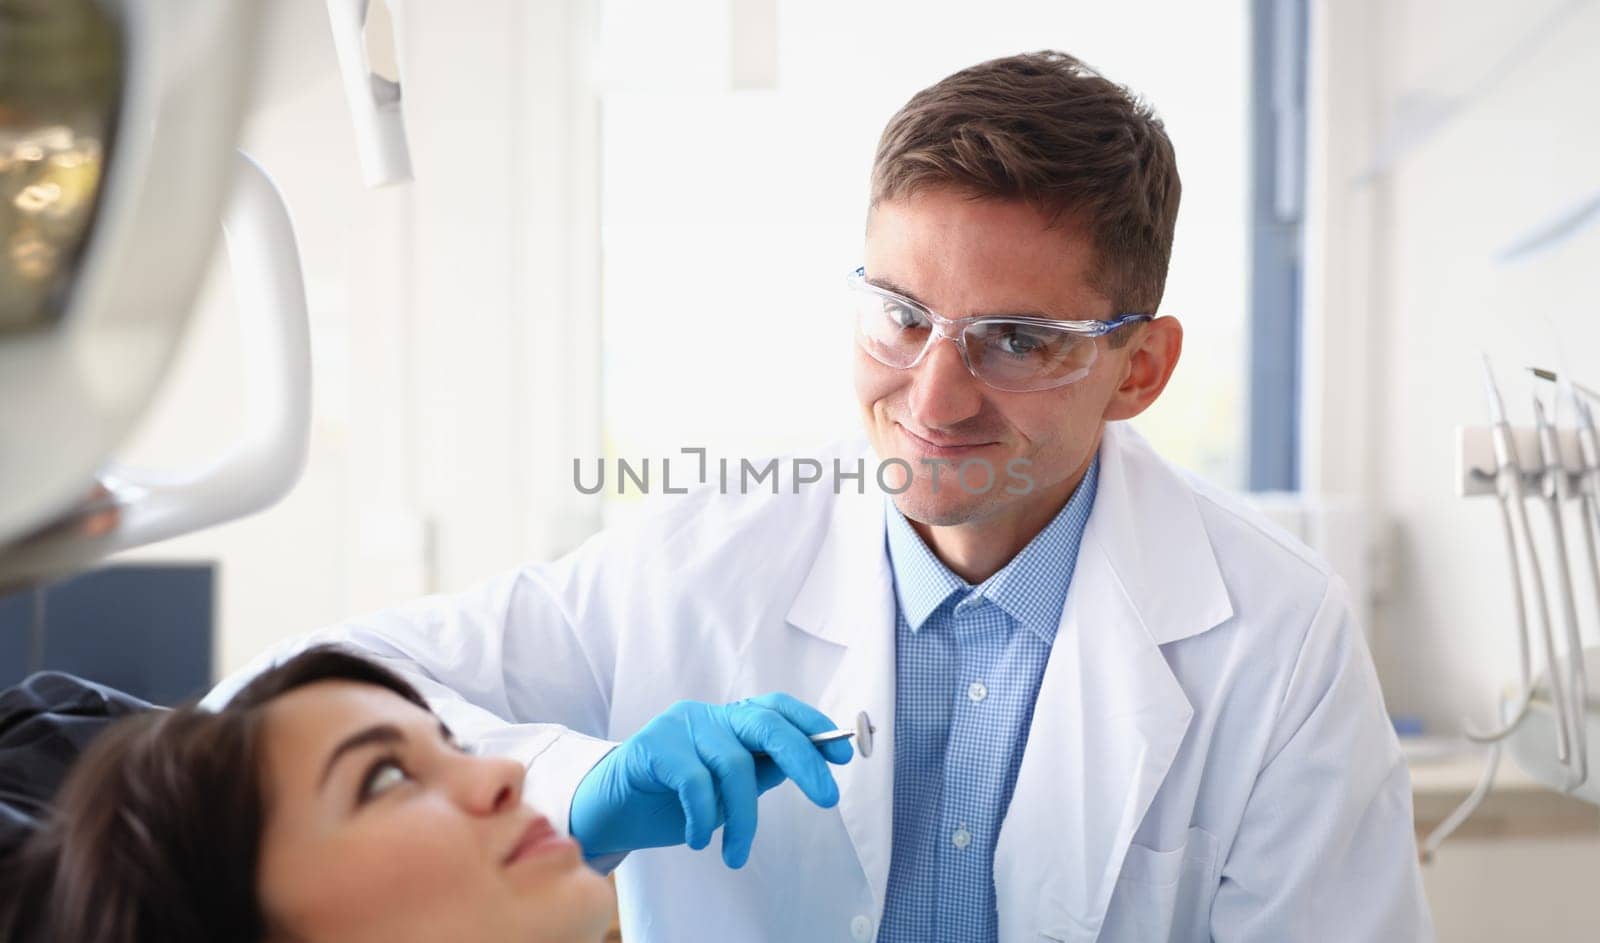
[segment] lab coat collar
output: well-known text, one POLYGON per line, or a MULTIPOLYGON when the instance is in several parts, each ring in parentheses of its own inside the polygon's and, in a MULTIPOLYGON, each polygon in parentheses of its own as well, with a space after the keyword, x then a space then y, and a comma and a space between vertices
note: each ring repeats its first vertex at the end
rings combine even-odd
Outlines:
MULTIPOLYGON (((1013 938, 1004 923, 1032 913, 1041 930, 1062 939, 1092 938, 1103 917, 1129 844, 1182 743, 1193 711, 1158 647, 1197 634, 1230 618, 1233 610, 1191 487, 1130 428, 1110 423, 1103 438, 1098 490, 1051 656, 1045 671, 1015 792, 996 849, 995 871, 1004 938, 1013 938)), ((841 813, 880 915, 886 895, 892 832, 894 732, 894 589, 887 556, 881 496, 869 490, 864 496, 846 492, 834 500, 827 533, 787 616, 795 628, 845 649, 817 704, 838 722, 866 709, 878 729, 872 757, 837 769, 841 813)))
POLYGON ((844 649, 838 667, 815 704, 837 723, 849 725, 861 710, 867 712, 875 729, 871 758, 858 757, 833 771, 840 791, 839 809, 873 899, 876 920, 883 911, 889 871, 892 832, 895 682, 895 607, 881 494, 869 488, 864 495, 846 491, 834 500, 826 535, 787 617, 790 625, 844 649))
POLYGON ((1194 488, 1127 423, 1109 423, 1102 443, 1099 491, 1084 539, 1099 545, 1151 641, 1160 646, 1198 634, 1232 618, 1233 609, 1212 545, 1202 520, 1194 488))
POLYGON ((1106 429, 1098 496, 1085 535, 1058 636, 1043 677, 1015 791, 996 847, 995 878, 1002 939, 1092 940, 1098 935, 1129 846, 1186 737, 1193 710, 1159 646, 1206 631, 1231 617, 1233 610, 1191 487, 1132 430, 1115 424, 1106 429))
MULTIPOLYGON (((1198 634, 1232 617, 1233 609, 1190 485, 1126 423, 1108 423, 1102 440, 1096 496, 1083 543, 1097 543, 1153 643, 1160 645, 1198 634)), ((893 632, 893 581, 885 548, 886 532, 881 495, 869 488, 864 495, 846 490, 834 501, 826 535, 788 614, 788 622, 804 631, 844 647, 893 632), (861 601, 888 602, 889 621, 879 626, 868 621, 877 611, 859 608, 861 601)))

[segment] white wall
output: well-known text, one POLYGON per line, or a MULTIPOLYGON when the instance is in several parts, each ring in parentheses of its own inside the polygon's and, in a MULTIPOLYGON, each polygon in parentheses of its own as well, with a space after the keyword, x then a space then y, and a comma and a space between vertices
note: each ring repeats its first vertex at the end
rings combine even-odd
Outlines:
MULTIPOLYGON (((1495 359, 1514 417, 1531 422, 1525 364, 1569 365, 1582 378, 1600 378, 1600 310, 1595 293, 1600 230, 1593 230, 1537 259, 1514 266, 1495 262, 1496 250, 1600 188, 1600 123, 1594 119, 1595 89, 1600 88, 1600 6, 1586 5, 1454 121, 1396 165, 1390 181, 1388 270, 1379 307, 1393 327, 1379 370, 1390 378, 1384 420, 1374 431, 1385 458, 1377 464, 1383 498, 1398 523, 1395 583, 1407 587, 1383 609, 1384 657, 1397 705, 1445 725, 1469 711, 1485 717, 1485 698, 1510 676, 1514 651, 1507 619, 1513 605, 1494 503, 1456 500, 1451 493, 1450 429, 1457 423, 1481 423, 1487 414, 1476 356, 1484 349, 1495 359)), ((1543 11, 1565 4, 1550 0, 1538 7, 1476 3, 1476 30, 1438 28, 1459 18, 1457 3, 1409 3, 1394 11, 1394 89, 1420 88, 1465 58, 1475 73, 1493 66, 1477 50, 1501 51, 1543 11)))
MULTIPOLYGON (((1375 653, 1391 711, 1421 715, 1433 733, 1456 735, 1466 715, 1486 726, 1501 689, 1516 676, 1511 592, 1497 512, 1491 500, 1456 498, 1453 480, 1453 427, 1487 420, 1478 352, 1491 354, 1514 421, 1531 422, 1526 364, 1569 365, 1579 378, 1600 382, 1599 226, 1524 264, 1497 262, 1499 249, 1600 189, 1600 124, 1593 104, 1600 81, 1600 4, 1549 0, 1514 5, 1485 0, 1321 0, 1314 2, 1312 127, 1307 259, 1306 484, 1313 491, 1356 496, 1370 507, 1378 527, 1375 653)), ((1600 899, 1582 893, 1600 865, 1591 809, 1556 835, 1526 818, 1508 817, 1500 833, 1448 842, 1424 876, 1443 941, 1592 940, 1600 923, 1600 899)))
POLYGON ((1309 346, 1308 484, 1312 489, 1364 495, 1390 527, 1376 625, 1379 663, 1394 711, 1421 714, 1438 732, 1455 732, 1464 713, 1486 720, 1497 692, 1515 673, 1505 555, 1494 502, 1453 495, 1454 427, 1487 421, 1479 352, 1491 355, 1515 422, 1531 423, 1529 364, 1557 366, 1565 358, 1579 378, 1600 383, 1600 307, 1596 300, 1600 226, 1524 263, 1503 263, 1496 254, 1518 237, 1600 190, 1600 122, 1594 118, 1594 89, 1600 88, 1600 4, 1548 0, 1524 5, 1426 0, 1320 4, 1324 127, 1317 129, 1309 284, 1313 342, 1309 346), (1426 133, 1428 114, 1447 114, 1426 133))

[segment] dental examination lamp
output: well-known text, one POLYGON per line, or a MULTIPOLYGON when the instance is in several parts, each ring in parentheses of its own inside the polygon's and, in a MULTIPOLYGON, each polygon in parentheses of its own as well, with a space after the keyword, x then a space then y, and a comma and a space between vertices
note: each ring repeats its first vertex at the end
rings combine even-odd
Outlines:
MULTIPOLYGON (((295 238, 284 202, 264 169, 236 150, 267 4, 254 0, 0 0, 0 590, 82 570, 106 555, 242 517, 272 505, 292 488, 305 461, 310 419, 310 360, 305 297, 295 238), (245 425, 231 449, 201 467, 163 471, 133 469, 109 461, 148 407, 172 362, 218 236, 219 220, 236 288, 247 405, 245 425)), ((329 0, 329 10, 369 183, 406 179, 411 171, 399 111, 398 73, 353 82, 351 71, 365 68, 373 41, 365 0, 329 0)))

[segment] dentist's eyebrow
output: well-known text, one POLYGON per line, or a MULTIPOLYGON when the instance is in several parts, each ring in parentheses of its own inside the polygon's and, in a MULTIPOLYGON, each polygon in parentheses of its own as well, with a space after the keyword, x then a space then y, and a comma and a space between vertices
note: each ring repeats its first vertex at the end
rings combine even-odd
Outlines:
MULTIPOLYGON (((341 741, 331 753, 326 763, 318 785, 319 790, 325 786, 339 760, 357 750, 373 745, 401 743, 405 742, 406 738, 399 728, 391 724, 380 724, 361 730, 341 741)), ((442 738, 449 742, 454 740, 453 734, 444 723, 440 721, 439 730, 442 738)))
POLYGON ((884 290, 892 292, 925 307, 928 306, 915 296, 912 292, 888 279, 877 277, 866 277, 867 283, 884 290))
MULTIPOLYGON (((934 310, 916 296, 912 292, 888 279, 876 277, 866 277, 867 283, 884 290, 892 292, 905 298, 928 310, 934 310)), ((1044 311, 1009 311, 978 315, 982 317, 1005 318, 1024 318, 1054 320, 1064 320, 1058 316, 1044 311)))

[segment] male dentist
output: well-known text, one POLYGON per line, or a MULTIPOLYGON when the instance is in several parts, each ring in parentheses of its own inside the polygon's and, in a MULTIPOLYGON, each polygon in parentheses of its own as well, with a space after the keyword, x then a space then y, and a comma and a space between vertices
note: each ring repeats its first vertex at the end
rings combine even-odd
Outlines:
POLYGON ((862 268, 849 278, 849 316, 856 321, 855 385, 871 450, 849 444, 813 457, 836 474, 771 490, 706 488, 639 525, 600 534, 564 559, 525 567, 459 596, 433 598, 317 633, 265 657, 324 640, 347 642, 414 678, 457 732, 527 762, 529 799, 564 822, 600 866, 615 865, 628 943, 1169 941, 1398 943, 1433 937, 1416 863, 1409 779, 1347 591, 1325 563, 1224 494, 1175 471, 1125 424, 1158 398, 1180 358, 1182 327, 1158 312, 1181 193, 1172 145, 1150 109, 1070 56, 1048 52, 981 63, 916 94, 889 122, 876 154, 862 268), (805 739, 864 710, 877 728, 871 756, 805 739), (702 850, 721 828, 720 853, 702 850))

